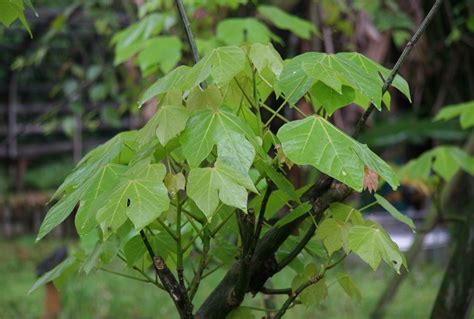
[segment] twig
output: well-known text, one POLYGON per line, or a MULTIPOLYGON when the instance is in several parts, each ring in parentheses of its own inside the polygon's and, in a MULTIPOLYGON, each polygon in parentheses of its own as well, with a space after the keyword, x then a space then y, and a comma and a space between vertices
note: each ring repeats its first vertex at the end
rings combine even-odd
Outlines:
MULTIPOLYGON (((382 95, 386 92, 392 83, 399 70, 401 66, 404 62, 406 58, 410 53, 421 36, 424 32, 427 26, 431 21, 439 8, 443 0, 436 0, 436 1, 410 40, 406 45, 402 53, 398 59, 395 65, 384 82, 382 89, 382 95)), ((366 122, 368 118, 374 110, 376 108, 372 102, 368 109, 364 113, 357 124, 355 133, 354 133, 353 137, 357 137, 361 133, 366 122)))
POLYGON ((203 242, 203 249, 199 265, 195 275, 189 287, 189 296, 191 300, 193 299, 199 287, 200 283, 202 279, 203 273, 207 266, 209 261, 208 257, 208 253, 210 248, 210 241, 209 232, 206 228, 204 235, 203 242))
POLYGON ((318 282, 323 278, 323 274, 318 274, 298 287, 293 293, 285 302, 281 309, 278 312, 273 318, 273 319, 277 319, 282 318, 286 311, 292 304, 295 300, 305 289, 314 284, 318 282))
POLYGON ((292 294, 292 289, 290 288, 286 288, 278 289, 262 287, 260 291, 261 293, 269 295, 277 295, 281 294, 290 295, 292 294))
POLYGON ((286 267, 304 248, 309 241, 310 241, 314 234, 316 229, 316 225, 312 222, 305 235, 289 254, 284 257, 278 265, 278 269, 282 269, 286 267))

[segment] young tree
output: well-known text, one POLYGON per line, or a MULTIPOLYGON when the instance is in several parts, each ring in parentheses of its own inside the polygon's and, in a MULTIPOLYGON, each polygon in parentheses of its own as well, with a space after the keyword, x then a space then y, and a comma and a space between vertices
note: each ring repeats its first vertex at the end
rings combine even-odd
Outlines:
MULTIPOLYGON (((249 308, 240 307, 246 294, 287 294, 288 298, 277 311, 268 311, 268 317, 281 318, 298 300, 304 304, 318 303, 327 296, 326 274, 353 252, 376 270, 382 260, 397 272, 406 265, 405 257, 380 224, 363 218, 361 210, 342 203, 352 192, 375 191, 381 178, 394 189, 399 185, 397 176, 391 167, 365 145, 356 140, 371 113, 390 102, 389 86, 394 87, 410 99, 408 84, 396 73, 443 1, 437 0, 407 45, 393 69, 389 70, 358 53, 329 54, 309 52, 284 61, 271 44, 254 43, 237 46, 216 47, 200 60, 182 2, 177 0, 177 5, 196 64, 177 67, 158 80, 143 94, 140 104, 157 97, 159 110, 141 130, 121 133, 86 155, 52 197, 58 200, 47 214, 38 235, 38 241, 67 218, 79 203, 75 221, 81 241, 88 243, 56 268, 39 279, 32 289, 51 280, 61 281, 78 271, 88 273, 96 267, 103 267, 116 258, 124 262, 139 280, 151 283, 168 294, 175 304, 180 318, 201 318, 250 317, 249 308), (334 111, 353 102, 366 109, 352 138, 327 120, 334 111), (284 165, 311 166, 321 172, 318 182, 295 190, 284 165), (265 285, 273 275, 287 270, 296 258, 302 258, 307 264, 294 279, 291 288, 272 289, 265 285), (221 281, 198 308, 193 301, 203 280, 217 268, 227 269, 221 281), (305 114, 296 103, 303 97, 312 103, 316 114, 305 114), (279 112, 288 105, 303 118, 291 121, 279 112), (275 134, 271 126, 275 119, 285 122, 275 134), (275 109, 267 105, 270 99, 278 99, 282 103, 275 109), (326 253, 320 254, 312 243, 323 244, 326 253), (262 111, 271 113, 269 120, 263 121, 262 111), (149 274, 150 265, 159 281, 149 274)), ((375 200, 398 220, 414 228, 412 220, 401 214, 382 197, 375 194, 375 200)), ((359 291, 347 274, 337 273, 337 280, 347 294, 360 299, 359 291)), ((267 14, 287 18, 284 13, 266 8, 267 14)), ((243 19, 237 25, 245 34, 247 20, 243 19)))

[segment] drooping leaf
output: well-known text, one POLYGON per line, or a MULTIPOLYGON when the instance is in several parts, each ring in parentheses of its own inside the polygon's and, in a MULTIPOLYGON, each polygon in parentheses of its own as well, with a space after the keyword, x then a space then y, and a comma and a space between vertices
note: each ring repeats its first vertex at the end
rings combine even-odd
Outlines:
MULTIPOLYGON (((328 105, 328 111, 334 111, 335 107, 340 107, 344 102, 349 101, 346 105, 353 101, 362 107, 366 109, 371 101, 379 110, 381 109, 383 81, 378 74, 388 75, 389 71, 371 60, 357 53, 349 53, 327 54, 315 52, 310 52, 297 56, 289 61, 284 67, 278 82, 279 87, 291 104, 296 103, 315 84, 319 85, 314 89, 320 90, 319 94, 314 94, 315 97, 325 100, 328 105), (350 87, 354 90, 355 98, 352 97, 352 92, 347 91, 346 94, 342 91, 343 85, 350 87), (330 93, 335 96, 332 100, 327 97, 330 93), (334 95, 333 91, 343 96, 334 95), (325 87, 318 83, 323 83, 325 87)), ((394 80, 393 85, 410 98, 409 90, 405 80, 398 76, 394 80)))
POLYGON ((309 39, 312 33, 317 33, 315 26, 310 22, 295 16, 289 14, 277 7, 273 6, 266 5, 262 5, 258 7, 258 12, 273 23, 277 27, 284 30, 288 30, 293 33, 304 39, 309 39))
POLYGON ((207 110, 197 112, 188 120, 185 130, 180 140, 183 147, 183 152, 189 164, 193 167, 198 166, 210 153, 215 144, 217 146, 218 156, 238 169, 246 173, 251 165, 255 156, 255 143, 253 146, 248 140, 253 134, 240 119, 225 109, 220 109, 215 111, 207 110))
POLYGON ((152 98, 159 96, 174 89, 181 88, 184 80, 187 77, 190 70, 190 67, 182 65, 176 68, 163 77, 159 79, 145 91, 140 99, 139 105, 142 106, 144 103, 152 98))
POLYGON ((102 166, 94 177, 89 188, 82 198, 75 219, 75 224, 78 234, 82 236, 88 233, 97 225, 96 216, 97 210, 106 203, 107 199, 100 196, 104 193, 113 189, 120 178, 120 175, 125 172, 127 166, 109 163, 102 166))
POLYGON ((377 194, 373 194, 378 204, 381 206, 388 212, 397 220, 407 225, 408 225, 414 232, 416 227, 415 226, 413 220, 409 217, 405 215, 400 212, 388 201, 383 197, 377 194))
POLYGON ((337 220, 333 218, 326 218, 318 225, 314 239, 318 240, 322 240, 327 251, 329 256, 335 252, 342 248, 348 253, 347 240, 347 236, 350 229, 350 224, 343 222, 337 220))
POLYGON ((349 248, 368 264, 370 265, 372 269, 376 270, 381 260, 384 260, 385 262, 399 273, 401 265, 405 263, 404 258, 398 247, 390 238, 387 233, 378 227, 372 226, 355 225, 349 230, 348 239, 349 248))
POLYGON ((147 225, 160 216, 162 212, 166 211, 169 206, 168 192, 163 182, 166 170, 163 164, 137 164, 135 170, 129 170, 116 186, 108 195, 109 198, 107 202, 97 213, 97 220, 100 224, 106 238, 113 232, 117 231, 119 227, 123 225, 127 219, 131 220, 137 230, 140 230, 147 225))
POLYGON ((352 279, 348 274, 340 272, 339 271, 336 275, 337 280, 340 286, 342 287, 346 294, 360 303, 361 299, 361 293, 357 286, 355 284, 352 279))
POLYGON ((212 168, 194 168, 190 171, 186 188, 189 196, 197 205, 207 217, 210 220, 217 208, 220 201, 230 206, 246 211, 247 207, 247 190, 257 192, 254 185, 249 176, 223 162, 218 160, 212 168))
MULTIPOLYGON (((25 16, 24 11, 25 9, 24 4, 25 0, 7 0, 0 2, 0 22, 8 28, 14 21, 18 19, 22 23, 23 27, 27 30, 32 38, 32 34, 25 16)), ((33 9, 31 3, 25 3, 32 9, 33 9)))
POLYGON ((299 165, 311 165, 326 174, 346 184, 356 190, 361 191, 363 187, 364 171, 365 165, 375 171, 389 183, 395 189, 398 185, 398 180, 396 175, 389 166, 366 146, 359 143, 344 133, 339 130, 323 118, 318 116, 310 116, 302 120, 293 121, 282 126, 276 135, 282 143, 283 151, 290 160, 299 165))
POLYGON ((65 272, 75 269, 77 269, 78 265, 77 258, 70 256, 54 268, 43 275, 35 282, 28 292, 29 294, 41 286, 49 282, 53 281, 59 277, 65 272))

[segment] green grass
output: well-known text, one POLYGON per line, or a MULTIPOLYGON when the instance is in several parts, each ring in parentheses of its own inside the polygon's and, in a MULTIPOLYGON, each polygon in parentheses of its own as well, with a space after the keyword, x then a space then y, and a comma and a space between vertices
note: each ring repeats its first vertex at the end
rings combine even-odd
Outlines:
MULTIPOLYGON (((61 291, 62 312, 60 318, 125 318, 177 318, 174 308, 167 295, 152 285, 135 281, 99 271, 87 276, 78 276, 64 286, 61 291)), ((2 286, 0 290, 0 318, 40 318, 42 313, 43 289, 39 289, 28 296, 27 292, 35 280, 34 266, 60 243, 52 241, 45 241, 35 245, 32 238, 26 237, 12 241, 0 240, 0 282, 2 286)), ((346 272, 350 272, 362 292, 363 298, 361 304, 351 301, 336 284, 330 286, 328 299, 321 305, 308 308, 298 305, 288 313, 288 318, 364 318, 368 317, 390 273, 389 269, 382 269, 374 273, 364 266, 356 267, 352 264, 342 266, 346 272)), ((441 280, 442 274, 440 266, 424 265, 413 268, 409 277, 403 284, 387 315, 387 318, 428 318, 441 280)), ((215 287, 224 272, 215 272, 201 287, 197 300, 199 302, 215 287)), ((273 287, 288 287, 293 275, 287 272, 285 276, 278 276, 272 280, 273 287)), ((264 307, 262 298, 249 296, 243 304, 255 307, 264 307)), ((279 297, 274 301, 277 306, 282 304, 284 297, 279 297)), ((335 281, 330 275, 327 279, 328 285, 335 281)), ((264 313, 255 311, 256 318, 262 317, 264 313)))

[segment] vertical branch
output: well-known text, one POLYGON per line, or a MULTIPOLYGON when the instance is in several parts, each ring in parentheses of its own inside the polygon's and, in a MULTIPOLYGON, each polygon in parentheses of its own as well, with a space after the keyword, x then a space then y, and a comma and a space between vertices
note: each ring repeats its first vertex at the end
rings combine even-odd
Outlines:
POLYGON ((152 260, 157 274, 164 288, 168 293, 174 302, 179 314, 181 319, 193 319, 192 310, 193 306, 188 297, 186 293, 181 287, 173 274, 169 269, 166 264, 165 260, 160 256, 155 255, 152 247, 146 236, 145 232, 141 229, 140 235, 152 260))
POLYGON ((179 197, 179 192, 176 196, 177 203, 176 205, 177 211, 176 220, 177 250, 177 269, 176 267, 179 283, 183 292, 186 288, 185 287, 184 277, 183 260, 183 253, 181 235, 181 222, 182 212, 181 205, 179 197))
POLYGON ((193 34, 191 26, 187 16, 186 13, 182 0, 175 0, 180 16, 182 22, 185 30, 189 46, 190 46, 193 56, 195 64, 199 62, 199 56, 195 40, 193 34))

